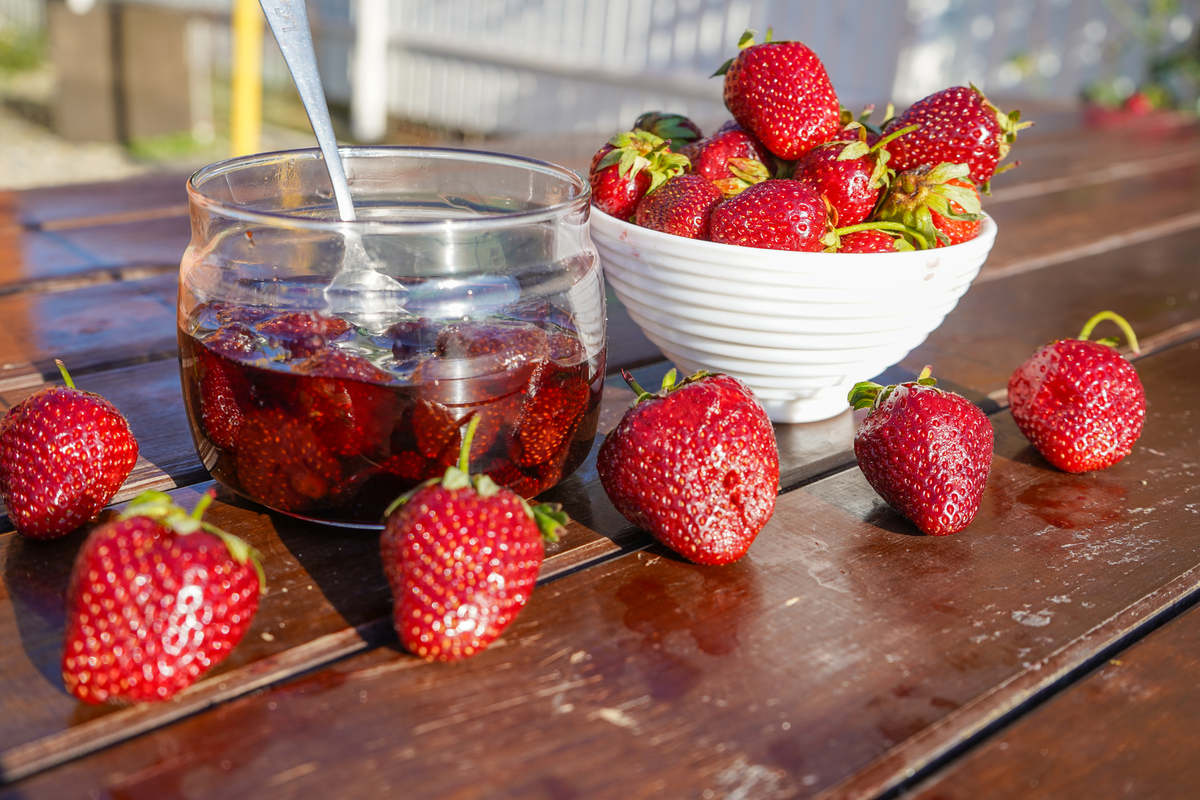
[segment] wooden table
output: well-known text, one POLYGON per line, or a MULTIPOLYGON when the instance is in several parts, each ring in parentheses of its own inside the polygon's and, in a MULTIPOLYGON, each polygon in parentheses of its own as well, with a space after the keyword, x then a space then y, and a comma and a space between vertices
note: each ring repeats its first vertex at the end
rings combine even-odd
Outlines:
MULTIPOLYGON (((210 518, 263 551, 269 588, 248 637, 225 663, 170 703, 126 708, 86 708, 65 694, 59 673, 66 575, 87 530, 48 544, 0 533, 0 797, 317 797, 526 798, 820 798, 1193 797, 1199 776, 1200 612, 1188 612, 1200 580, 1200 127, 1154 120, 1105 129, 1085 128, 1075 110, 1044 114, 1017 146, 1022 167, 998 179, 985 207, 1000 224, 997 244, 974 285, 943 325, 888 376, 906 378, 925 365, 988 412, 997 433, 994 463, 980 513, 967 531, 947 538, 923 537, 879 500, 856 467, 851 448, 856 416, 776 428, 783 464, 777 512, 742 562, 716 569, 682 562, 622 519, 599 487, 593 460, 548 495, 564 503, 575 522, 547 559, 534 598, 499 643, 458 665, 427 664, 403 652, 392 630, 376 535, 303 524, 220 491, 210 518), (1018 432, 1004 404, 1009 372, 1045 340, 1075 334, 1089 315, 1106 307, 1128 316, 1143 342, 1137 365, 1149 397, 1145 430, 1132 455, 1108 471, 1072 477, 1049 467, 1018 432)), ((176 358, 176 268, 190 233, 181 176, 0 194, 0 400, 9 407, 57 375, 52 359, 65 359, 80 386, 103 393, 128 415, 143 454, 118 502, 148 487, 167 489, 188 507, 212 484, 193 450, 183 412, 176 358)), ((668 367, 616 305, 610 311, 610 368, 635 367, 647 386, 668 367)), ((601 428, 612 427, 632 394, 610 378, 601 428)))

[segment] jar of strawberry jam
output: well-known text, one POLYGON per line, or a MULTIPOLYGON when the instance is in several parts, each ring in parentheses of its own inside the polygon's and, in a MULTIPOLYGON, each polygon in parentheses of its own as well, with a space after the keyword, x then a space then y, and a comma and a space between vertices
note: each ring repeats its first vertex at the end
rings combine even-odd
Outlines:
POLYGON ((193 236, 181 262, 178 316, 181 374, 186 411, 198 453, 215 478, 238 494, 277 511, 317 521, 350 526, 380 526, 384 510, 396 497, 455 463, 470 419, 480 419, 470 451, 471 472, 482 472, 528 498, 556 484, 584 462, 595 435, 605 368, 605 297, 600 265, 588 233, 589 185, 575 173, 549 163, 498 154, 447 149, 374 147, 342 149, 358 220, 341 222, 319 150, 256 155, 213 164, 188 181, 193 236))

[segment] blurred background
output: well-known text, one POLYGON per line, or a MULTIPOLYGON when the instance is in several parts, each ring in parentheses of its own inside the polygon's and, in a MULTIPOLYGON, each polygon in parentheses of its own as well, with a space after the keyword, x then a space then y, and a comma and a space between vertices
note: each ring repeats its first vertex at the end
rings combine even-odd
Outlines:
MULTIPOLYGON (((815 2, 776 0, 311 0, 308 6, 325 88, 343 142, 454 143, 483 148, 498 141, 520 142, 513 150, 576 164, 647 109, 688 113, 707 131, 727 118, 714 70, 737 52, 737 40, 747 28, 805 42, 822 57, 843 105, 855 111, 868 104, 903 106, 941 88, 973 82, 1004 108, 1086 105, 1116 113, 1200 112, 1200 0, 848 0, 815 2)), ((314 145, 304 114, 256 0, 0 0, 0 189, 117 178, 155 169, 191 169, 235 153, 314 145)))

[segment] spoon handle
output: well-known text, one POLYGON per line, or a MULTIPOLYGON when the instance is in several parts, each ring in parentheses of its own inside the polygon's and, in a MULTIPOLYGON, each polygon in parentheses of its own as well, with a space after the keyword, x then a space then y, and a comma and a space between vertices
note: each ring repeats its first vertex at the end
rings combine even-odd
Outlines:
POLYGON ((328 170, 340 216, 343 221, 354 221, 356 217, 344 168, 338 152, 337 144, 319 74, 307 12, 304 0, 260 0, 267 21, 276 39, 300 95, 328 170))

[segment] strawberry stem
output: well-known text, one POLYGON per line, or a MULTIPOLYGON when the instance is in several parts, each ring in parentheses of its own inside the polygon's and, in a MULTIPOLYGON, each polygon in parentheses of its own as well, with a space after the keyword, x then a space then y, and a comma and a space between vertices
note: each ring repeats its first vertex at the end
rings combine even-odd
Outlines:
POLYGON ((1128 321, 1114 312, 1107 310, 1096 314, 1086 322, 1078 338, 1086 341, 1098 323, 1105 320, 1113 321, 1120 327, 1126 338, 1133 353, 1139 356, 1141 351, 1135 334, 1128 321))
POLYGON ((928 241, 922 234, 912 227, 897 222, 887 221, 876 221, 872 222, 865 222, 837 229, 833 232, 839 237, 864 230, 875 230, 896 231, 915 239, 922 250, 929 249, 928 241))
POLYGON ((74 389, 75 385, 65 366, 61 360, 56 359, 55 362, 63 378, 65 383, 68 388, 74 389))
POLYGON ((921 127, 917 124, 912 125, 890 133, 886 136, 882 138, 871 147, 871 151, 881 150, 890 142, 901 136, 913 132, 921 127))
POLYGON ((471 445, 477 428, 479 423, 479 415, 473 415, 468 425, 466 433, 464 434, 458 462, 458 468, 465 473, 469 473, 469 454, 471 445))

